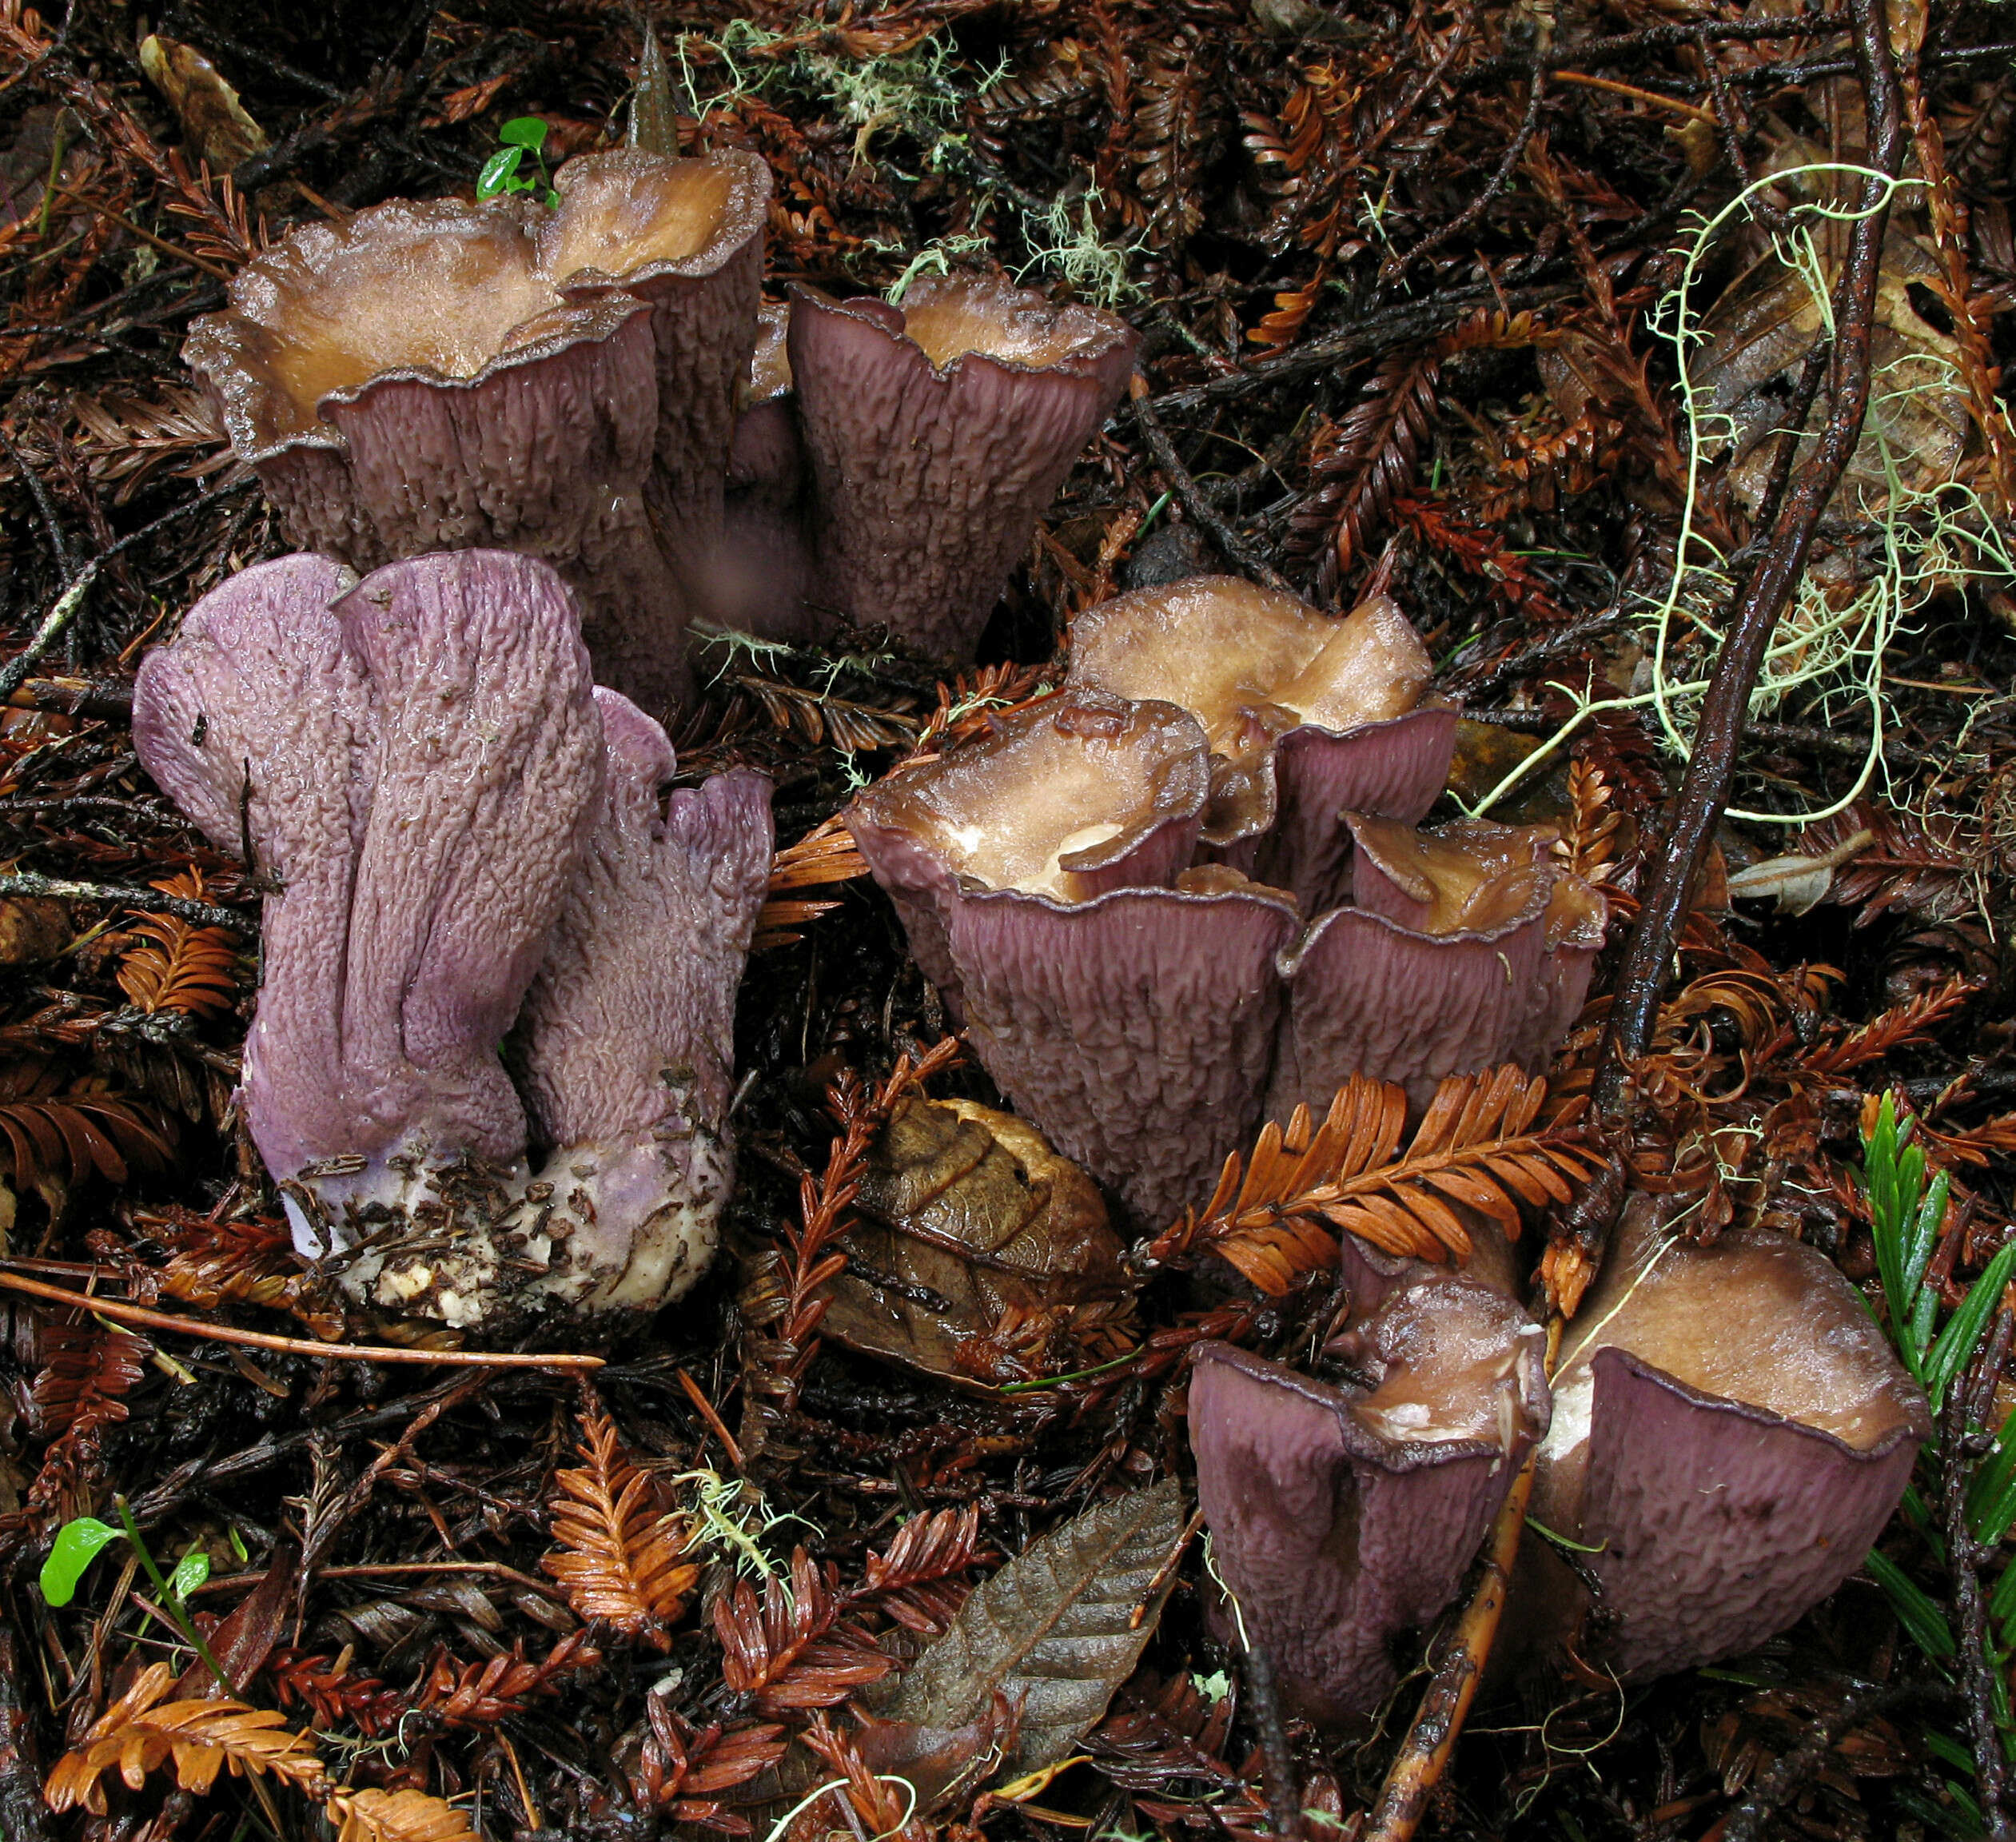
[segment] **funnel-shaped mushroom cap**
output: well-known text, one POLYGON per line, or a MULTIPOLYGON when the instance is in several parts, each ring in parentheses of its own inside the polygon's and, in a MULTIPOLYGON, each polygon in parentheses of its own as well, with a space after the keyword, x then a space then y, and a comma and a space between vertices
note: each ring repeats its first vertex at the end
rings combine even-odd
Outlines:
POLYGON ((1066 1154, 1117 1189, 1139 1224, 1161 1225, 1209 1194, 1229 1153, 1248 1145, 1257 1127, 1283 997, 1275 960, 1297 931, 1294 908, 1281 892, 1251 886, 1197 895, 1181 888, 1126 888, 1077 904, 1006 890, 958 894, 946 904, 945 942, 959 976, 970 1041, 1001 1089, 1066 1154))
POLYGON ((1446 704, 1421 709, 1432 665, 1413 629, 1388 597, 1373 596, 1341 620, 1325 616, 1294 597, 1229 577, 1204 576, 1121 596, 1082 613, 1072 621, 1070 683, 1131 698, 1158 698, 1189 708, 1203 724, 1213 755, 1213 791, 1203 839, 1264 879, 1292 889, 1309 914, 1331 904, 1345 854, 1337 817, 1346 808, 1417 823, 1441 791, 1454 739, 1455 711, 1446 704))
POLYGON ((1199 1346, 1189 1389, 1189 1426, 1201 1508, 1211 1531, 1213 1560, 1249 1640, 1267 1652, 1289 1708, 1329 1726, 1374 1709, 1397 1680, 1392 1645, 1404 1632, 1434 1617, 1455 1597, 1483 1536, 1548 1416, 1539 1333, 1508 1296, 1472 1278, 1416 1275, 1394 1286, 1349 1334, 1353 1364, 1369 1378, 1365 1385, 1334 1388, 1221 1343, 1199 1346))
POLYGON ((1285 1118, 1297 1103, 1320 1106, 1353 1073, 1401 1083, 1421 1105, 1442 1078, 1515 1059, 1532 1072, 1541 1068, 1580 1006, 1604 923, 1601 895, 1561 869, 1548 854, 1553 831, 1464 821, 1432 833, 1349 813, 1356 903, 1318 919, 1284 967, 1292 992, 1269 1110, 1285 1118))
POLYGON ((651 518, 688 601, 695 608, 711 608, 711 568, 721 541, 723 484, 738 405, 757 338, 763 231, 772 183, 767 166, 755 154, 725 150, 695 159, 674 159, 626 149, 569 161, 556 176, 561 204, 540 226, 540 264, 571 301, 612 289, 649 301, 657 353, 657 464, 646 483, 651 518))
POLYGON ((387 203, 333 225, 306 225, 238 272, 228 311, 194 321, 184 357, 217 401, 236 449, 253 464, 298 540, 363 568, 437 549, 505 547, 550 560, 583 595, 590 636, 605 672, 652 704, 669 702, 685 687, 681 553, 663 554, 644 508, 671 492, 666 475, 683 467, 698 483, 673 495, 717 525, 734 389, 754 337, 755 265, 767 170, 747 154, 690 163, 625 154, 573 163, 560 174, 563 204, 550 214, 518 201, 387 203))
POLYGON ((1855 1571, 1897 1505, 1930 1422, 1925 1403, 1852 1286, 1815 1249, 1766 1233, 1727 1236, 1712 1249, 1685 1245, 1661 1231, 1639 1198, 1556 1366, 1555 1426, 1543 1449, 1532 1514, 1595 1553, 1579 1554, 1601 1595, 1581 1647, 1624 1678, 1645 1678, 1747 1651, 1790 1625, 1855 1571))
POLYGON ((597 823, 528 999, 523 1028, 526 1097, 536 1134, 555 1151, 546 1175, 557 1182, 562 1208, 576 1185, 593 1199, 553 1262, 549 1288, 602 1306, 652 1306, 680 1295, 698 1276, 712 1251, 733 1166, 728 1131, 735 996, 770 869, 772 838, 767 779, 739 769, 660 799, 675 760, 663 729, 616 692, 596 692, 608 752, 607 787, 597 823))
POLYGON ((857 621, 886 621, 896 635, 929 656, 970 660, 1009 572, 1026 548, 1035 522, 1085 445, 1110 413, 1134 366, 1134 336, 1121 320, 1084 306, 1059 306, 994 277, 922 277, 898 309, 871 299, 837 301, 811 289, 794 289, 789 357, 819 505, 815 600, 857 621))
POLYGON ((470 551, 388 566, 357 584, 324 559, 293 556, 237 576, 193 609, 177 640, 146 660, 136 689, 135 736, 143 760, 227 849, 237 846, 240 796, 260 867, 287 879, 269 911, 264 986, 245 1062, 246 1116, 263 1158, 283 1180, 328 1159, 342 1161, 341 1199, 380 1202, 412 1178, 389 1163, 513 1161, 524 1149, 524 1118, 496 1052, 529 983, 574 867, 600 781, 600 737, 572 599, 543 565, 506 553, 470 551))
POLYGON ((962 1001, 960 975, 944 941, 948 910, 962 889, 1012 891, 1071 903, 1118 888, 1167 884, 1190 861, 1209 783, 1203 736, 1193 717, 1171 705, 1074 692, 1047 700, 998 724, 993 734, 944 758, 876 784, 850 807, 845 820, 863 855, 902 914, 919 966, 955 1006, 962 1001))

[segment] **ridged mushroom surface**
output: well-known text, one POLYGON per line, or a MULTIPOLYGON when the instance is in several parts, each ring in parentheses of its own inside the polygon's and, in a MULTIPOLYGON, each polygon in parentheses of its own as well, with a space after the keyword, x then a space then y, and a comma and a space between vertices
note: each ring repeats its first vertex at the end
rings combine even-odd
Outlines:
MULTIPOLYGON (((1816 1250, 1764 1231, 1727 1234, 1713 1247, 1691 1246, 1659 1226, 1648 1199, 1638 1199, 1556 1364, 1555 1423, 1543 1449, 1532 1513, 1548 1526, 1596 1551, 1577 1556, 1600 1587, 1600 1602, 1579 1648, 1628 1681, 1643 1679, 1747 1652, 1792 1624, 1854 1573, 1896 1505, 1930 1423, 1924 1401, 1852 1285, 1816 1250)), ((1526 1592, 1571 1590, 1543 1565, 1549 1585, 1524 1581, 1526 1592)))
POLYGON ((882 624, 912 648, 937 659, 970 661, 1008 575, 1071 465, 1111 411, 1133 370, 1135 335, 1117 317, 1080 305, 1060 306, 996 277, 926 276, 913 283, 899 308, 875 299, 837 300, 807 286, 793 288, 788 354, 817 502, 812 598, 833 617, 882 624))
POLYGON ((767 169, 751 155, 725 154, 694 161, 620 153, 572 161, 557 176, 562 202, 551 213, 521 200, 390 201, 333 225, 304 225, 233 277, 228 310, 194 321, 183 356, 217 403, 237 453, 254 465, 297 541, 364 569, 435 549, 500 547, 538 556, 558 568, 582 596, 588 636, 603 676, 659 708, 685 693, 684 624, 698 603, 700 564, 717 544, 735 389, 752 345, 767 169))
POLYGON ((1484 1282, 1409 1264, 1406 1273, 1355 1303, 1342 1344, 1360 1380, 1336 1386, 1223 1343, 1200 1346, 1191 1375, 1189 1417, 1201 1505, 1212 1533, 1213 1560, 1247 1639, 1265 1650, 1289 1708, 1332 1728, 1377 1708, 1397 1679, 1393 1646, 1404 1633, 1433 1618, 1456 1597, 1483 1535, 1548 1417, 1539 1332, 1509 1297, 1484 1282))

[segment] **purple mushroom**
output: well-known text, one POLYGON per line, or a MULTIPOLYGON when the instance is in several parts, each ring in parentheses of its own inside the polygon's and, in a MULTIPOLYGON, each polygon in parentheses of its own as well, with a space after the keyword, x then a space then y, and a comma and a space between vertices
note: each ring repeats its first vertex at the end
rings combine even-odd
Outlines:
POLYGON ((1291 890, 1305 913, 1315 914, 1342 899, 1349 840, 1336 823, 1340 811, 1381 813, 1412 825, 1424 817, 1443 787, 1458 716, 1454 704, 1428 695, 1432 664, 1413 628, 1389 597, 1372 596, 1340 621, 1293 597, 1233 577, 1204 576, 1124 594, 1087 610, 1072 622, 1069 684, 1130 698, 1165 700, 1193 711, 1204 727, 1213 757, 1213 792, 1202 838, 1217 856, 1258 880, 1291 890))
POLYGON ((818 641, 824 625, 809 601, 813 568, 807 532, 810 488, 787 347, 789 308, 767 305, 759 311, 759 335, 730 449, 722 544, 707 581, 708 600, 721 624, 764 638, 798 644, 818 641))
POLYGON ((1244 1645, 1266 1653, 1289 1709, 1330 1728, 1375 1709, 1397 1681, 1393 1645, 1404 1632, 1433 1619, 1455 1598, 1484 1533, 1549 1417, 1540 1333, 1507 1293, 1480 1278, 1374 1255, 1346 1238, 1349 1318, 1329 1350, 1345 1361, 1355 1379, 1335 1386, 1225 1344, 1205 1343, 1195 1353, 1188 1415, 1201 1505, 1211 1533, 1213 1565, 1230 1600, 1231 1621, 1244 1645))
POLYGON ((716 1219, 733 1178, 729 1133, 735 996, 770 874, 773 840, 767 779, 749 769, 733 770, 664 797, 675 760, 663 728, 615 692, 596 692, 607 748, 606 783, 597 821, 528 999, 523 1027, 524 1092, 536 1138, 556 1150, 548 1167, 564 1217, 570 1186, 584 1185, 588 1204, 571 1211, 580 1224, 552 1257, 553 1270, 576 1274, 592 1306, 649 1306, 684 1290, 712 1254, 716 1219))
POLYGON ((835 300, 811 288, 793 288, 788 357, 815 495, 812 598, 823 608, 855 622, 879 622, 924 655, 970 661, 1010 571, 1028 546, 1035 523, 1078 455, 1110 413, 1133 369, 1136 339, 1122 321, 1083 305, 1058 306, 996 277, 921 277, 898 308, 875 299, 835 300))
POLYGON ((195 321, 184 356, 217 404, 237 453, 254 466, 297 542, 362 568, 440 548, 508 548, 550 561, 581 594, 587 636, 602 676, 656 709, 675 704, 688 687, 683 633, 717 548, 735 394, 753 345, 768 169, 747 154, 680 161, 628 151, 572 161, 557 176, 562 202, 551 213, 522 201, 388 202, 334 225, 306 225, 238 272, 226 311, 195 321))
MULTIPOLYGON (((1245 1148, 1264 1114, 1285 1121, 1304 1102, 1318 1114, 1351 1074, 1404 1082, 1420 1106, 1441 1078, 1512 1061, 1538 1071, 1579 1009, 1604 920, 1601 895, 1562 871, 1548 830, 1469 823, 1423 835, 1395 820, 1331 812, 1329 839, 1309 819, 1305 861, 1345 863, 1353 903, 1312 912, 1288 889, 1249 878, 1211 845, 1210 819, 1271 784, 1263 744, 1242 740, 1243 759, 1211 744, 1208 727, 1226 708, 1213 686, 1231 675, 1204 657, 1173 689, 1206 705, 1202 720, 1172 705, 1077 688, 998 722, 988 740, 891 777, 856 799, 847 822, 875 875, 895 900, 920 967, 942 990, 1002 1090, 1066 1154, 1112 1186, 1143 1222, 1163 1222, 1206 1196, 1228 1153, 1245 1148)), ((1419 662, 1376 622, 1346 632, 1404 681, 1391 701, 1418 702, 1419 662)), ((1280 732, 1345 742, 1418 720, 1405 713, 1357 730, 1285 724, 1280 732)), ((1237 839, 1264 858, 1270 835, 1245 829, 1237 839)), ((1324 649, 1335 683, 1348 678, 1338 646, 1324 649)), ((1450 738, 1447 729, 1429 778, 1440 783, 1450 738)))
POLYGON ((1574 1571, 1543 1541, 1524 1545, 1513 1601, 1527 1621, 1572 1641, 1583 1657, 1628 1681, 1644 1679, 1748 1651, 1791 1625, 1855 1572, 1898 1504, 1930 1421, 1926 1404, 1855 1289, 1827 1258, 1808 1246, 1764 1231, 1727 1235, 1712 1248, 1689 1245, 1662 1227, 1651 1198, 1635 1199, 1596 1286, 1584 1303, 1556 1368, 1554 1423, 1542 1449, 1531 1513, 1536 1521, 1576 1544, 1574 1571))
POLYGON ((246 1048, 243 1101, 253 1138, 281 1188, 303 1253, 336 1257, 353 1297, 466 1325, 494 1321, 507 1303, 655 1303, 689 1285, 703 1262, 724 1187, 727 1020, 770 840, 759 783, 731 775, 675 801, 660 828, 642 815, 670 757, 661 731, 620 699, 597 706, 572 596, 548 567, 514 553, 462 550, 388 565, 360 581, 327 558, 299 554, 242 572, 205 598, 142 667, 135 693, 135 742, 147 769, 222 849, 249 849, 269 882, 259 1008, 246 1048), (499 1051, 531 990, 532 1126, 550 1158, 535 1178, 526 1110, 499 1051), (598 1005, 624 1022, 595 1059, 568 1055, 568 1033, 598 1005))

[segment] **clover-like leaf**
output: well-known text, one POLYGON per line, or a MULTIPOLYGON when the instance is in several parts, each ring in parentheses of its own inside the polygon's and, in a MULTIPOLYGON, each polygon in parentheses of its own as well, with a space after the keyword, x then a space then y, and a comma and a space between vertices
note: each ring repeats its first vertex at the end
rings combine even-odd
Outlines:
POLYGON ((92 1517, 81 1517, 67 1522, 59 1531, 38 1578, 44 1600, 54 1608, 70 1604, 82 1577, 101 1549, 123 1537, 123 1532, 92 1517))
POLYGON ((476 188, 477 197, 486 200, 508 189, 524 189, 523 184, 515 188, 512 184, 518 166, 524 157, 524 150, 518 146, 506 146, 487 159, 479 174, 476 188))

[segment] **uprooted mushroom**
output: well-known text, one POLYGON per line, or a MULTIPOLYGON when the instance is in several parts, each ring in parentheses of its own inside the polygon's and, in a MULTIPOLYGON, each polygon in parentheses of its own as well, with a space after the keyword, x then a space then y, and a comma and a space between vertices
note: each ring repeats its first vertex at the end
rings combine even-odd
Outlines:
POLYGON ((768 169, 755 156, 729 151, 686 161, 624 150, 576 158, 558 173, 560 204, 549 212, 524 200, 390 201, 334 225, 305 225, 238 272, 226 311, 195 321, 184 356, 216 401, 237 453, 254 466, 297 542, 362 569, 433 550, 499 546, 550 561, 582 595, 586 633, 602 679, 661 712, 686 691, 685 623, 707 604, 707 575, 719 551, 724 478, 737 395, 754 347, 768 169))
POLYGON ((593 688, 572 596, 548 567, 515 554, 473 550, 428 556, 357 577, 328 558, 301 554, 245 571, 205 597, 141 668, 133 704, 136 745, 149 771, 222 849, 249 847, 265 881, 264 977, 246 1051, 242 1100, 253 1141, 281 1188, 301 1252, 330 1259, 353 1297, 461 1325, 490 1324, 523 1310, 649 1306, 679 1295, 705 1266, 732 1172, 727 1117, 734 993, 768 871, 771 838, 766 781, 739 770, 659 801, 672 754, 658 725, 618 694, 593 688))
POLYGON ((1467 823, 1425 835, 1410 830, 1442 783, 1454 731, 1450 712, 1422 702, 1426 660, 1398 614, 1373 608, 1341 621, 1275 605, 1248 624, 1251 592, 1209 580, 1169 590, 1157 640, 1164 661, 1211 655, 1193 672, 1140 669, 1113 637, 1121 622, 1094 609, 1094 676, 1123 679, 1135 696, 1076 687, 999 722, 988 739, 883 781, 855 802, 847 822, 875 876, 895 901, 919 964, 965 1024, 980 1059, 1018 1108, 1148 1222, 1165 1221, 1205 1195, 1229 1152, 1244 1147, 1263 1115, 1285 1121, 1301 1103, 1320 1111, 1351 1074, 1402 1082, 1421 1103, 1440 1078, 1512 1060, 1538 1070, 1580 1009, 1604 921, 1601 895, 1562 870, 1548 830, 1467 823), (1269 729, 1321 770, 1296 786, 1267 758, 1269 729), (1226 660, 1226 635, 1244 622, 1260 635, 1251 663, 1226 660), (1285 888, 1222 860, 1234 851, 1280 865, 1285 888))

